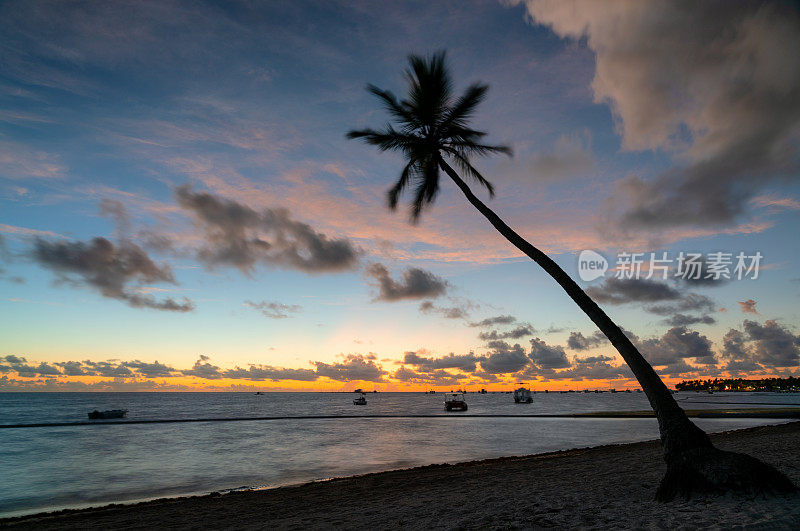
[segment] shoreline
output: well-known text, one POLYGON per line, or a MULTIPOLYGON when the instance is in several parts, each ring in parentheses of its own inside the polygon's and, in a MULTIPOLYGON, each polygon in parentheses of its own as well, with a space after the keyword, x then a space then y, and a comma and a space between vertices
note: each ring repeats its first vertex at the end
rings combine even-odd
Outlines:
MULTIPOLYGON (((156 499, 135 503, 115 504, 79 509, 69 509, 0 519, 0 527, 73 528, 144 526, 170 525, 176 527, 327 527, 334 525, 348 527, 379 526, 392 528, 413 526, 450 527, 524 526, 638 527, 656 522, 671 526, 703 526, 699 518, 712 518, 707 525, 767 524, 778 527, 800 525, 800 495, 764 498, 725 496, 706 501, 676 501, 665 505, 651 501, 665 467, 657 440, 565 450, 525 456, 503 457, 452 464, 438 464, 321 480, 283 486, 156 499), (630 520, 629 509, 632 503, 643 504, 639 525, 630 520), (491 501, 485 504, 476 503, 475 498, 491 501)), ((710 436, 720 448, 749 453, 779 468, 800 485, 800 462, 795 441, 800 434, 800 421, 717 433, 710 436)))

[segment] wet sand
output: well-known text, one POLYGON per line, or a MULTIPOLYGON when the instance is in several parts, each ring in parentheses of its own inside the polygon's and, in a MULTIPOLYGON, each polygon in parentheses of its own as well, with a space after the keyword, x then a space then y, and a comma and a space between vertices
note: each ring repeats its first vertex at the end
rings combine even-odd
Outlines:
MULTIPOLYGON (((800 494, 768 497, 731 496, 666 503, 653 502, 654 491, 665 469, 658 442, 654 441, 446 465, 439 465, 365 475, 266 490, 186 498, 163 499, 142 503, 36 515, 0 521, 0 527, 48 529, 137 528, 234 528, 238 529, 381 528, 428 528, 462 529, 555 527, 560 528, 754 528, 765 529, 800 528, 800 494)), ((711 435, 716 445, 723 449, 748 453, 778 467, 800 486, 800 422, 768 426, 711 435)))

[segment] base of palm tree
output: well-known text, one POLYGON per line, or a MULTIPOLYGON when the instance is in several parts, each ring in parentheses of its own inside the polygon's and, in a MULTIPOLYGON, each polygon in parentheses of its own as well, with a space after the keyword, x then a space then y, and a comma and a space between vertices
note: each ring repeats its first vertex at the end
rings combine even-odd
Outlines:
POLYGON ((704 447, 685 451, 673 456, 668 463, 668 470, 661 482, 656 494, 656 501, 670 501, 677 497, 689 498, 707 495, 716 495, 729 493, 774 494, 795 492, 797 488, 788 477, 773 467, 755 458, 745 454, 720 450, 713 447, 704 447))

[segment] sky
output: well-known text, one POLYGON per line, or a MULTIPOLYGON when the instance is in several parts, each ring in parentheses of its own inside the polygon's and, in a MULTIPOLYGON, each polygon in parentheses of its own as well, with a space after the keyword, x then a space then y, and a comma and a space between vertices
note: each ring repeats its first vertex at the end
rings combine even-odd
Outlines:
POLYGON ((448 180, 417 224, 410 224, 406 201, 393 213, 385 197, 403 169, 402 157, 344 138, 350 129, 383 126, 390 118, 365 88, 368 82, 403 97, 408 54, 427 56, 445 49, 457 94, 476 81, 491 86, 473 121, 491 143, 509 145, 514 154, 474 161, 496 188, 495 198, 475 192, 529 242, 546 252, 609 313, 667 382, 720 377, 756 378, 797 375, 800 361, 800 244, 800 56, 800 10, 789 2, 466 1, 462 2, 59 2, 11 0, 0 4, 0 391, 382 390, 511 389, 518 381, 536 389, 636 388, 636 381, 614 349, 550 277, 497 233, 448 180), (579 269, 581 252, 608 269, 591 279, 579 269))

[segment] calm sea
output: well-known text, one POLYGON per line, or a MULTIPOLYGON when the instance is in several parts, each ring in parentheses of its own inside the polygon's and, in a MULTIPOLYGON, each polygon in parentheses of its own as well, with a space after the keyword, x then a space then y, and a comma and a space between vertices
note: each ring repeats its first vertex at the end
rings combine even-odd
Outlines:
MULTIPOLYGON (((258 488, 437 463, 448 463, 658 438, 655 419, 496 418, 467 418, 443 411, 443 394, 401 393, 367 394, 367 406, 353 406, 353 394, 335 393, 45 393, 0 393, 0 424, 86 421, 89 410, 129 409, 128 420, 370 414, 441 415, 435 418, 356 418, 46 427, 0 430, 0 517, 49 510, 243 488, 258 488)), ((536 393, 533 405, 514 404, 510 394, 471 394, 466 395, 470 414, 546 414, 649 409, 642 393, 536 393)), ((800 404, 800 395, 761 393, 679 393, 675 396, 685 408, 769 407, 761 404, 800 404)), ((705 430, 712 432, 780 422, 773 420, 733 419, 701 419, 696 422, 705 430)))

